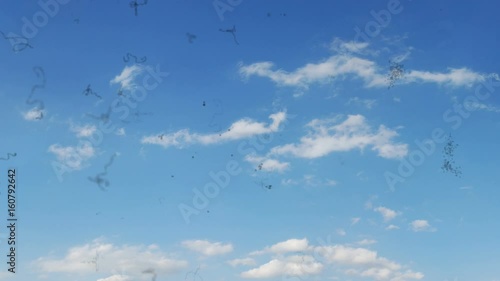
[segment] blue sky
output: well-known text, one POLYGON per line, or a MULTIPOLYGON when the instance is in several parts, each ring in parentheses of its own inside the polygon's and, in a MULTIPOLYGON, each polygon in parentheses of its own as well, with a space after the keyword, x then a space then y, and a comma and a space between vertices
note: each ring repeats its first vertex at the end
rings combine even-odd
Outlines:
MULTIPOLYGON (((129 281, 136 280, 472 280, 499 281, 500 244, 498 150, 500 102, 498 94, 498 4, 488 1, 300 1, 151 1, 137 7, 137 17, 127 0, 15 1, 8 0, 0 11, 0 102, 0 159, 3 206, 7 225, 7 169, 16 168, 17 180, 16 274, 11 274, 3 262, 1 280, 129 281), (457 145, 453 156, 443 154, 449 134, 457 145), (390 71, 390 61, 405 68, 402 76, 390 71), (462 175, 441 169, 447 159, 462 175), (391 88, 387 79, 391 73, 397 79, 391 88)), ((8 249, 6 227, 1 232, 1 252, 6 261, 8 249)))

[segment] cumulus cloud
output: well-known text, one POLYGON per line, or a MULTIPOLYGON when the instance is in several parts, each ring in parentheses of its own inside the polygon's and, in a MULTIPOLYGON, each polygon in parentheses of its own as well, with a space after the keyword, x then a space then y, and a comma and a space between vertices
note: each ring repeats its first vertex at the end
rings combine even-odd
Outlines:
POLYGON ((260 169, 264 171, 273 172, 283 172, 289 168, 290 164, 287 162, 280 162, 279 160, 267 158, 262 156, 257 156, 257 155, 253 153, 245 156, 245 161, 246 161, 255 165, 260 165, 260 169))
POLYGON ((266 247, 262 250, 253 252, 249 255, 259 255, 267 253, 281 254, 293 252, 299 252, 307 250, 309 246, 308 247, 309 243, 306 237, 302 239, 291 239, 266 247))
MULTIPOLYGON (((308 63, 291 71, 286 71, 280 68, 276 70, 276 66, 273 62, 267 61, 257 62, 247 65, 241 64, 239 70, 240 75, 246 79, 252 76, 256 76, 268 78, 280 86, 291 86, 306 89, 313 84, 325 84, 335 79, 349 77, 362 80, 366 87, 387 87, 386 73, 387 71, 386 66, 382 67, 378 66, 376 62, 359 56, 363 54, 377 54, 367 49, 369 43, 345 42, 337 38, 333 41, 331 49, 336 53, 317 62, 308 63)), ((487 76, 462 67, 463 68, 449 68, 444 72, 435 72, 415 70, 406 71, 405 79, 401 80, 401 83, 411 83, 415 82, 428 83, 455 87, 470 86, 474 83, 481 82, 485 80, 487 76)), ((402 61, 408 57, 409 53, 405 53, 394 60, 402 61)))
POLYGON ((59 162, 64 165, 71 169, 75 170, 79 170, 83 168, 89 159, 93 157, 96 152, 93 146, 88 143, 82 143, 82 145, 76 146, 67 146, 65 147, 58 144, 54 144, 49 146, 48 151, 56 155, 59 162))
POLYGON ((320 273, 323 268, 323 265, 315 260, 312 256, 302 255, 296 255, 288 257, 281 259, 273 259, 267 263, 262 265, 257 268, 252 269, 241 273, 240 276, 244 278, 259 279, 270 278, 282 276, 292 277, 296 276, 300 277, 306 275, 316 274, 320 273))
POLYGON ((82 138, 89 137, 93 135, 97 129, 98 128, 94 125, 92 125, 86 124, 88 125, 80 126, 72 125, 71 128, 71 130, 75 133, 78 138, 82 138))
POLYGON ((204 134, 192 133, 187 129, 183 129, 173 133, 167 134, 157 134, 143 137, 141 141, 144 144, 153 144, 160 145, 166 148, 173 146, 180 148, 188 145, 197 144, 209 145, 252 137, 252 136, 269 134, 278 131, 282 123, 286 120, 287 116, 285 111, 272 114, 268 117, 273 121, 271 123, 267 124, 263 122, 258 122, 248 118, 241 119, 233 123, 228 131, 220 134, 204 134))
POLYGON ((420 232, 427 231, 432 232, 437 230, 431 226, 428 221, 424 220, 415 220, 410 223, 411 229, 415 232, 420 232))
POLYGON ((316 158, 325 156, 333 152, 348 151, 355 149, 363 150, 366 146, 371 146, 373 151, 378 152, 378 156, 385 158, 403 158, 408 152, 408 144, 396 143, 391 140, 399 134, 395 131, 390 129, 381 124, 377 130, 373 130, 368 124, 365 117, 361 115, 349 115, 346 120, 340 123, 338 122, 340 118, 324 119, 315 119, 306 125, 310 130, 308 134, 300 139, 300 142, 296 144, 288 144, 275 147, 271 149, 270 155, 278 155, 289 154, 301 158, 316 158))
POLYGON ((389 230, 394 230, 399 229, 399 227, 395 225, 392 224, 388 226, 384 229, 389 230))
POLYGON ((327 246, 317 247, 315 250, 323 255, 326 259, 328 263, 341 266, 347 267, 346 274, 356 276, 373 278, 377 280, 391 280, 389 281, 416 279, 421 279, 424 275, 421 273, 417 273, 407 270, 403 272, 403 266, 393 261, 378 256, 377 252, 362 248, 357 248, 340 245, 336 245, 334 246, 327 246))
POLYGON ((91 273, 96 271, 96 265, 89 261, 96 261, 100 273, 111 275, 101 281, 123 281, 136 280, 143 275, 144 268, 153 268, 156 274, 169 275, 177 273, 187 268, 188 262, 171 258, 165 253, 160 251, 157 245, 124 245, 120 246, 109 243, 102 242, 99 238, 90 243, 72 247, 63 258, 47 257, 41 257, 33 262, 34 266, 44 273, 72 273, 76 274, 87 273, 91 273), (119 270, 125 273, 117 275, 115 270, 119 270))
POLYGON ((231 243, 225 244, 218 242, 212 242, 205 240, 190 240, 186 241, 183 241, 182 244, 185 248, 202 254, 206 256, 210 256, 221 255, 229 253, 233 251, 233 247, 231 243))
POLYGON ((378 207, 374 209, 374 211, 379 212, 382 216, 385 222, 387 222, 393 219, 397 216, 398 216, 398 212, 395 211, 385 207, 378 207))

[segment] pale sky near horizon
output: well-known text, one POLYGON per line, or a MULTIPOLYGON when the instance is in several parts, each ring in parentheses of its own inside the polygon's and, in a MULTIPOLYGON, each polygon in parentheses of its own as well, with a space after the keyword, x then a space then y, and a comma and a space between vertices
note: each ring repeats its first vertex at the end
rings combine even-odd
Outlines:
POLYGON ((0 280, 101 281, 172 280, 221 281, 258 280, 281 281, 346 280, 409 281, 414 280, 499 281, 500 183, 499 163, 500 115, 498 52, 499 39, 497 11, 500 5, 493 1, 414 1, 408 0, 318 1, 181 0, 137 2, 137 16, 131 1, 60 0, 22 1, 6 0, 0 11, 0 137, 0 212, 4 212, 4 226, 0 233, 0 280), (8 273, 7 172, 16 169, 16 274, 8 273), (389 88, 390 61, 403 66, 404 74, 389 88), (450 135, 455 145, 452 155, 443 153, 450 135), (442 169, 445 159, 461 174, 442 169))

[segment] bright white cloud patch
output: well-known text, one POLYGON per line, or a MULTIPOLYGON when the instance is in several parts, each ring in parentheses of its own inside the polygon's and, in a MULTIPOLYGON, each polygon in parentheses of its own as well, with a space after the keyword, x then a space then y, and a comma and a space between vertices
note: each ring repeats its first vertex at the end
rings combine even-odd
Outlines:
POLYGON ((166 276, 176 273, 187 268, 187 263, 186 261, 169 258, 166 253, 161 252, 156 245, 145 246, 140 244, 135 246, 129 245, 118 246, 110 243, 104 243, 95 239, 92 243, 76 246, 69 249, 65 257, 61 258, 47 257, 42 257, 34 261, 34 265, 41 271, 45 273, 91 273, 96 271, 96 264, 90 262, 96 259, 99 272, 103 274, 109 274, 110 276, 101 280, 110 281, 121 281, 136 280, 145 277, 144 269, 150 268, 154 268, 156 274, 166 276), (118 275, 114 272, 118 270, 124 273, 118 275))
POLYGON ((328 119, 315 119, 306 125, 310 129, 309 134, 301 138, 299 144, 288 144, 272 148, 270 155, 275 155, 290 154, 297 157, 304 158, 316 158, 325 156, 332 152, 349 151, 355 149, 363 150, 366 146, 371 146, 373 151, 377 151, 379 156, 385 158, 400 158, 405 156, 408 152, 408 144, 396 143, 391 140, 399 134, 396 131, 388 129, 384 125, 380 125, 378 130, 374 130, 368 125, 364 116, 360 115, 350 115, 343 122, 339 123, 338 118, 328 119))
POLYGON ((146 69, 146 68, 140 65, 136 64, 135 64, 131 66, 125 66, 125 67, 120 74, 110 81, 110 84, 120 84, 121 89, 126 90, 130 90, 134 89, 135 85, 134 81, 136 77, 143 73, 146 69))
POLYGON ((258 135, 264 135, 278 131, 281 124, 286 120, 287 116, 285 111, 269 115, 269 118, 273 121, 269 124, 262 122, 258 122, 248 118, 241 119, 233 123, 228 131, 220 134, 204 134, 192 133, 187 129, 180 130, 176 132, 168 134, 158 134, 150 136, 146 136, 142 138, 141 143, 146 144, 153 144, 160 145, 166 148, 172 146, 181 148, 188 145, 195 144, 199 144, 208 145, 247 138, 258 135))
POLYGON ((86 163, 86 161, 93 157, 96 153, 94 147, 88 143, 82 143, 82 145, 73 147, 74 146, 68 146, 64 147, 58 144, 54 144, 49 147, 48 151, 56 155, 57 158, 60 163, 65 165, 69 168, 75 170, 79 170, 83 168, 86 163))
POLYGON ((255 155, 256 154, 250 154, 245 156, 246 161, 258 166, 260 165, 260 169, 264 171, 273 172, 282 172, 288 169, 290 165, 288 162, 281 162, 278 160, 255 155))
POLYGON ((432 232, 437 230, 431 226, 428 221, 424 220, 415 220, 411 222, 410 225, 413 231, 418 232, 427 231, 432 232))
POLYGON ((302 276, 316 274, 320 273, 323 269, 323 265, 315 260, 312 256, 302 256, 296 255, 281 259, 274 259, 263 265, 257 268, 252 269, 244 272, 239 275, 244 278, 259 279, 278 277, 285 277, 302 276))
MULTIPOLYGON (((281 86, 289 86, 300 87, 306 89, 313 84, 323 84, 331 82, 335 78, 343 78, 347 76, 363 80, 366 87, 387 87, 387 82, 386 77, 387 67, 378 65, 374 61, 357 56, 363 54, 374 54, 367 49, 369 43, 345 42, 335 38, 332 44, 332 50, 337 53, 317 62, 308 63, 292 71, 286 71, 280 68, 276 70, 275 63, 268 61, 258 62, 247 65, 241 64, 239 70, 240 75, 245 78, 255 76, 266 77, 281 86)), ((412 70, 408 71, 401 83, 424 82, 455 87, 470 86, 474 83, 481 82, 485 80, 487 76, 470 70, 466 68, 448 68, 448 72, 435 72, 412 70)), ((397 59, 400 61, 404 60, 409 54, 406 54, 397 59)))
POLYGON ((307 250, 309 246, 308 247, 309 243, 308 241, 305 237, 304 239, 291 239, 281 242, 280 242, 269 247, 265 247, 263 250, 252 252, 251 255, 259 255, 267 253, 281 254, 285 253, 296 252, 301 252, 307 250))
POLYGON ((423 278, 423 274, 410 271, 409 270, 403 271, 403 266, 393 261, 378 256, 377 252, 362 248, 356 248, 339 245, 331 246, 316 247, 315 251, 323 255, 326 259, 327 263, 345 267, 347 275, 352 275, 356 276, 373 278, 376 280, 388 280, 393 281, 400 280, 419 279, 423 278))
POLYGON ((231 243, 225 244, 218 242, 212 242, 205 240, 191 240, 187 241, 182 241, 182 245, 188 249, 202 254, 206 256, 210 256, 221 255, 229 253, 233 251, 233 247, 231 243))

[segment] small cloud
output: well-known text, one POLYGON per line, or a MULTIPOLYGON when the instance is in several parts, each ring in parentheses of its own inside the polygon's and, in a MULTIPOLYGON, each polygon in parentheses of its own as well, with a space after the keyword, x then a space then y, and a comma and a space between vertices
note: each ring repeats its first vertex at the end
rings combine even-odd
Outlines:
POLYGON ((398 214, 399 213, 395 211, 385 207, 378 207, 373 210, 377 212, 378 212, 382 215, 385 222, 387 222, 395 218, 398 214))
POLYGON ((395 230, 399 229, 399 227, 395 225, 392 224, 388 226, 384 229, 389 230, 395 230))
POLYGON ((362 218, 356 217, 355 218, 351 218, 351 225, 356 225, 361 219, 362 218))
POLYGON ((127 90, 131 90, 135 88, 134 79, 135 81, 136 77, 143 73, 146 69, 146 68, 140 65, 136 64, 135 65, 129 66, 125 66, 125 67, 120 74, 110 81, 110 84, 120 84, 121 89, 127 90))
POLYGON ((259 165, 260 169, 264 171, 273 172, 283 172, 289 168, 290 164, 287 162, 280 162, 279 160, 258 156, 254 154, 250 154, 245 156, 245 161, 249 162, 255 165, 259 165))
POLYGON ((410 225, 413 231, 416 232, 422 232, 424 231, 433 232, 437 230, 431 226, 426 220, 414 220, 414 221, 410 223, 410 225))
POLYGON ((358 97, 352 97, 354 98, 350 98, 346 104, 347 105, 355 104, 358 105, 366 107, 367 109, 371 109, 376 103, 376 100, 372 99, 362 99, 358 97))
POLYGON ((371 245, 377 243, 377 241, 372 239, 364 239, 362 240, 357 242, 358 245, 363 246, 371 245))
POLYGON ((77 137, 80 138, 90 137, 91 136, 96 132, 97 128, 95 125, 74 126, 72 124, 71 129, 74 133, 75 132, 77 137))
POLYGON ((336 232, 339 236, 345 236, 346 235, 346 231, 343 229, 337 229, 336 232))
POLYGON ((233 267, 239 266, 240 265, 251 266, 256 265, 256 261, 254 259, 250 258, 245 258, 241 259, 234 259, 227 262, 227 263, 233 267))
POLYGON ((187 241, 183 241, 182 244, 185 248, 202 254, 206 256, 210 256, 221 255, 229 253, 233 251, 233 247, 231 243, 225 244, 218 242, 210 242, 206 240, 191 240, 187 241))
POLYGON ((119 128, 117 129, 115 134, 119 136, 124 136, 126 135, 125 130, 124 128, 119 128))
POLYGON ((28 121, 37 121, 42 119, 46 112, 44 110, 36 107, 22 114, 24 119, 28 121))
POLYGON ((59 162, 70 168, 74 170, 78 170, 82 169, 86 162, 88 160, 94 156, 96 152, 93 146, 87 143, 82 143, 84 145, 75 147, 69 146, 64 147, 58 144, 54 144, 49 147, 48 151, 56 155, 59 162))

